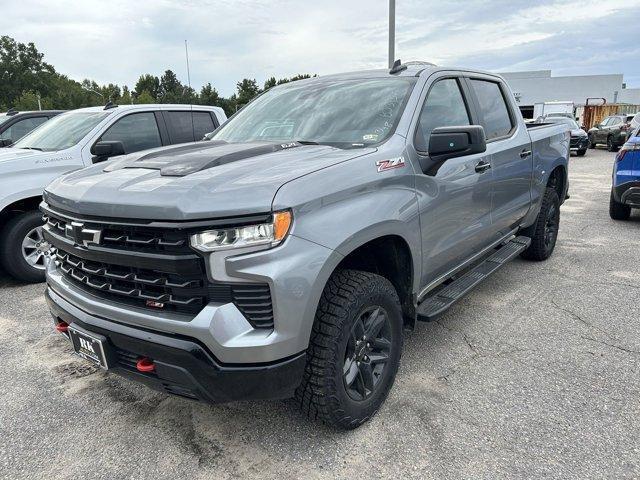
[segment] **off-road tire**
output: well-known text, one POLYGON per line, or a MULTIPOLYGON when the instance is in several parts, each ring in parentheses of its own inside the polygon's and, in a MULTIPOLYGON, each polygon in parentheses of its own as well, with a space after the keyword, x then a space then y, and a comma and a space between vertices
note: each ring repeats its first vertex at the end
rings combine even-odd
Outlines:
POLYGON ((295 399, 302 411, 310 418, 340 429, 355 429, 372 417, 384 402, 395 379, 401 356, 403 323, 399 299, 396 290, 386 278, 372 273, 355 270, 338 270, 327 282, 318 306, 307 352, 307 362, 302 381, 295 394, 295 399), (343 379, 343 370, 347 345, 354 325, 360 312, 370 306, 380 306, 386 311, 392 336, 389 357, 376 387, 368 398, 358 401, 353 400, 349 395, 343 379))
POLYGON ((35 283, 43 282, 45 279, 45 274, 44 270, 38 270, 27 263, 22 254, 22 242, 29 231, 38 226, 43 224, 41 212, 36 211, 29 211, 17 215, 9 220, 1 233, 0 242, 0 261, 5 270, 13 277, 24 282, 35 283))
POLYGON ((554 251, 560 223, 560 203, 557 191, 552 188, 547 188, 543 197, 540 211, 534 224, 522 231, 521 235, 527 236, 531 238, 531 244, 521 255, 522 258, 535 261, 542 261, 548 259, 554 251), (555 234, 549 244, 546 240, 547 227, 549 212, 553 209, 555 209, 553 213, 555 217, 555 234))
POLYGON ((620 220, 625 221, 630 218, 631 211, 631 207, 627 205, 620 203, 616 201, 612 191, 610 198, 609 212, 610 216, 613 220, 620 220))

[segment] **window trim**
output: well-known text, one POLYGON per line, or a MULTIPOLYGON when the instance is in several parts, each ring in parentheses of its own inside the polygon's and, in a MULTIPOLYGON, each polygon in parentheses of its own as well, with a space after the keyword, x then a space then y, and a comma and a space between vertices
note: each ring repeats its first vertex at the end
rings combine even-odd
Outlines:
POLYGON ((470 100, 468 91, 464 82, 464 75, 452 73, 448 73, 435 79, 428 88, 426 93, 419 105, 415 119, 415 123, 413 133, 411 137, 411 143, 415 151, 422 157, 429 157, 428 151, 423 151, 418 149, 416 139, 420 126, 420 117, 432 90, 438 82, 445 80, 454 80, 457 84, 468 114, 470 125, 475 125, 477 120, 475 107, 470 100))
MULTIPOLYGON (((156 122, 156 125, 160 139, 161 143, 160 147, 165 146, 164 140, 157 116, 155 115, 156 111, 154 110, 143 110, 141 111, 134 111, 126 113, 119 117, 118 117, 100 133, 89 149, 90 152, 96 144, 101 141, 103 135, 107 133, 115 124, 126 117, 137 114, 144 113, 149 113, 153 115, 156 122)), ((160 148, 158 147, 150 147, 153 148, 160 148)), ((130 153, 136 153, 135 151, 130 153)), ((126 156, 129 153, 125 153, 126 156)))
POLYGON ((476 75, 465 76, 465 79, 468 84, 468 88, 475 104, 478 115, 479 126, 480 125, 484 127, 484 116, 480 107, 479 101, 471 83, 472 80, 482 81, 497 84, 500 91, 508 113, 511 125, 511 129, 506 134, 490 139, 486 139, 486 143, 489 144, 494 142, 506 140, 514 137, 518 128, 518 122, 514 112, 513 107, 506 93, 505 85, 503 81, 494 77, 487 77, 476 75))

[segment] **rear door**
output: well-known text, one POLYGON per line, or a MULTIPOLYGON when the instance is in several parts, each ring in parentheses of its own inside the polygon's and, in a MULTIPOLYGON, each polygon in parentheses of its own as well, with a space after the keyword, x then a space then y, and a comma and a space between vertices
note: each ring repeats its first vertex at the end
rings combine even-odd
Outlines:
POLYGON ((484 127, 487 144, 487 153, 493 174, 492 205, 492 215, 495 239, 508 233, 519 226, 520 220, 526 215, 531 203, 532 155, 530 137, 522 122, 518 122, 517 109, 506 85, 494 77, 474 75, 466 79, 478 112, 480 124, 484 127))
POLYGON ((491 207, 492 171, 477 168, 486 159, 484 154, 480 154, 451 158, 443 162, 433 162, 429 157, 428 146, 431 132, 438 127, 471 125, 476 123, 472 104, 468 100, 468 92, 460 73, 441 72, 433 81, 424 95, 414 129, 413 140, 408 151, 417 155, 417 162, 423 170, 416 175, 416 187, 418 196, 423 254, 422 285, 426 285, 457 266, 487 244, 492 236, 491 207))
POLYGON ((612 117, 606 117, 600 124, 597 128, 596 135, 596 143, 605 143, 606 141, 608 131, 608 127, 612 121, 612 117))
POLYGON ((217 128, 217 122, 208 111, 173 110, 163 111, 163 114, 169 137, 169 143, 174 144, 185 143, 203 140, 204 135, 211 132, 217 128))

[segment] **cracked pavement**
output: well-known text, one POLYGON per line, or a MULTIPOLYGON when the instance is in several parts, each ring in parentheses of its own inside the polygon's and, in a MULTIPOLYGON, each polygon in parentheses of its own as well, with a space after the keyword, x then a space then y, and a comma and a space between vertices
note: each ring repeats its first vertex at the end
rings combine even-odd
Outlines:
POLYGON ((640 212, 635 212, 630 222, 613 222, 607 214, 613 154, 599 149, 582 158, 572 157, 570 169, 571 198, 563 205, 559 242, 554 256, 546 263, 512 262, 459 302, 435 323, 421 324, 406 339, 402 363, 394 388, 379 414, 355 432, 337 432, 302 418, 290 402, 248 402, 210 406, 166 396, 99 370, 72 356, 67 341, 54 333, 42 293, 43 285, 19 285, 0 275, 0 479, 97 478, 159 479, 164 478, 259 478, 263 479, 332 478, 393 478, 447 479, 460 478, 640 478, 640 281, 640 212))

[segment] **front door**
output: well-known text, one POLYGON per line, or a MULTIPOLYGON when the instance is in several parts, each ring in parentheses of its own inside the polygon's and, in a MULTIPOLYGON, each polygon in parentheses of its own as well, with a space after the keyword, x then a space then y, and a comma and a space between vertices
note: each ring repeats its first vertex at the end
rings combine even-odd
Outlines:
POLYGON ((439 127, 468 125, 473 124, 473 114, 461 78, 443 75, 431 84, 421 109, 413 140, 413 146, 422 169, 416 177, 416 187, 419 201, 423 259, 421 286, 425 286, 453 268, 487 244, 492 236, 491 199, 493 173, 490 169, 484 170, 477 166, 487 160, 485 153, 449 159, 439 164, 431 162, 428 155, 429 138, 432 130, 439 127))

